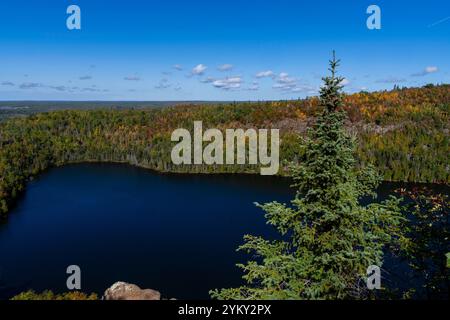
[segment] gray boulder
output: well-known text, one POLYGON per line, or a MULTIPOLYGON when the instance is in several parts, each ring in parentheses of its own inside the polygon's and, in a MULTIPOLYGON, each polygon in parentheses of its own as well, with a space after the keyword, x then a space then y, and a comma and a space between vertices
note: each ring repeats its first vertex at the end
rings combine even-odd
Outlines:
POLYGON ((105 300, 160 300, 161 296, 160 292, 150 289, 142 289, 136 285, 123 282, 116 282, 109 288, 105 292, 103 298, 105 300))

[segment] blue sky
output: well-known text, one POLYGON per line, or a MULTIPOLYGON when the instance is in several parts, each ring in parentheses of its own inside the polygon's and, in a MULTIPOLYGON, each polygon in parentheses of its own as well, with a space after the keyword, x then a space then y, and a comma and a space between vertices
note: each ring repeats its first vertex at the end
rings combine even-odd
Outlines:
POLYGON ((450 0, 411 1, 347 0, 338 1, 320 0, 311 1, 291 0, 262 1, 252 0, 205 1, 169 0, 129 0, 125 1, 99 0, 2 0, 0 4, 0 100, 254 100, 298 98, 316 94, 320 84, 320 79, 327 71, 327 62, 334 48, 342 62, 341 75, 346 77, 345 91, 390 89, 396 84, 403 86, 417 86, 429 83, 450 83, 450 0), (68 30, 66 26, 66 8, 73 3, 81 8, 81 30, 68 30), (381 30, 368 30, 366 8, 374 3, 381 8, 381 30))

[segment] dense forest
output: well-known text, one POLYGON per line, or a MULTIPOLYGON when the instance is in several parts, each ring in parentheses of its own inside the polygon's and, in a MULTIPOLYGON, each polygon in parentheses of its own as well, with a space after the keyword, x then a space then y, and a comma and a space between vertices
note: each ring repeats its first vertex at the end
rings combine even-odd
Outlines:
POLYGON ((279 234, 279 238, 266 238, 259 235, 244 235, 244 244, 237 249, 249 254, 249 262, 236 264, 243 272, 244 285, 210 291, 211 297, 226 300, 356 299, 370 299, 436 297, 448 298, 448 272, 444 258, 448 248, 448 232, 446 214, 437 195, 429 199, 423 191, 402 192, 413 200, 409 213, 415 216, 409 222, 404 213, 405 208, 401 203, 407 199, 392 196, 380 202, 375 200, 376 189, 380 181, 380 176, 372 166, 358 167, 355 155, 357 141, 345 127, 347 115, 343 109, 342 78, 336 74, 339 63, 333 51, 333 58, 330 62, 330 75, 322 78, 324 83, 320 90, 319 102, 323 109, 304 138, 305 150, 298 163, 291 163, 290 174, 297 192, 289 205, 275 201, 257 205, 264 211, 267 224, 273 226, 279 234), (383 267, 387 250, 407 258, 408 264, 415 272, 402 272, 404 283, 409 274, 421 279, 421 287, 387 288, 374 293, 370 285, 369 269, 374 266, 383 267), (372 198, 371 203, 362 206, 360 199, 365 197, 372 198))
MULTIPOLYGON (((296 162, 305 151, 302 137, 306 134, 306 129, 312 125, 321 110, 317 96, 305 99, 292 101, 248 102, 183 105, 153 109, 125 109, 67 110, 39 113, 24 117, 13 117, 0 123, 0 214, 5 214, 12 202, 25 187, 27 181, 47 168, 75 162, 101 161, 108 162, 122 162, 166 172, 217 173, 255 173, 258 168, 250 165, 218 166, 197 165, 187 166, 172 165, 170 154, 175 143, 170 140, 172 131, 177 128, 192 129, 194 120, 203 120, 203 128, 279 128, 281 135, 280 155, 285 164, 292 161, 296 162)), ((420 88, 407 88, 371 93, 363 92, 343 96, 344 108, 348 116, 345 126, 347 131, 358 136, 357 153, 359 164, 373 163, 385 180, 396 181, 433 182, 450 183, 450 170, 448 162, 449 147, 448 142, 449 129, 450 85, 428 86, 420 88)), ((279 173, 285 174, 285 166, 279 173)))

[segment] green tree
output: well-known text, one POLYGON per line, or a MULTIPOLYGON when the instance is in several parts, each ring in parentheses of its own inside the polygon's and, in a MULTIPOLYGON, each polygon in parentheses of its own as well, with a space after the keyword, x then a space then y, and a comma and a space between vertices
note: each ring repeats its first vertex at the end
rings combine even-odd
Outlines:
POLYGON ((51 291, 46 290, 40 293, 37 293, 32 290, 28 290, 30 291, 23 292, 10 299, 13 300, 98 300, 98 297, 96 293, 87 294, 77 291, 66 292, 61 294, 56 294, 51 291))
POLYGON ((309 131, 305 142, 305 151, 301 159, 300 165, 293 165, 291 171, 298 193, 289 206, 276 202, 259 205, 264 211, 267 222, 275 227, 282 236, 277 240, 267 240, 257 236, 245 235, 245 243, 238 249, 255 254, 256 259, 245 264, 237 265, 245 271, 243 278, 248 285, 237 288, 215 290, 211 292, 212 298, 225 299, 343 299, 367 297, 365 279, 368 266, 373 265, 382 266, 383 256, 383 248, 387 245, 404 239, 400 230, 400 225, 403 220, 400 213, 399 200, 393 197, 384 202, 361 206, 358 200, 363 196, 369 195, 376 197, 373 191, 380 180, 371 167, 357 169, 355 163, 355 139, 344 130, 345 113, 342 108, 342 77, 335 75, 339 63, 334 56, 330 62, 331 76, 323 78, 324 84, 320 91, 320 101, 323 109, 314 126, 309 131))

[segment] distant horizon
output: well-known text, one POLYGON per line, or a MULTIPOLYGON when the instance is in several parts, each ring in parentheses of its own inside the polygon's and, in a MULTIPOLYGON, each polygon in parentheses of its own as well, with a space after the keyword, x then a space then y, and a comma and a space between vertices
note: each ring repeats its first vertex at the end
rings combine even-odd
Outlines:
MULTIPOLYGON (((89 102, 96 103, 94 102, 103 103, 151 103, 222 103, 245 102, 260 102, 281 101, 298 100, 302 100, 314 97, 318 97, 318 95, 312 95, 301 98, 291 99, 266 99, 244 100, 1 100, 0 98, 0 103, 37 103, 53 102, 55 103, 59 102, 66 103, 75 102, 84 103, 82 102, 91 103, 89 102)), ((450 83, 429 83, 419 86, 413 86, 409 87, 403 86, 399 86, 399 90, 406 89, 422 88, 428 85, 439 86, 443 86, 450 85, 450 83)), ((396 90, 394 85, 391 89, 375 90, 360 90, 359 92, 345 93, 350 95, 362 92, 366 92, 371 93, 396 90)), ((5 106, 0 106, 0 108, 5 106)))
POLYGON ((0 98, 4 101, 271 101, 299 99, 318 94, 322 77, 328 73, 328 62, 334 49, 341 62, 338 72, 344 79, 343 84, 345 93, 386 90, 396 84, 402 86, 421 86, 428 83, 450 83, 450 18, 450 2, 446 0, 430 0, 425 3, 417 0, 375 1, 380 10, 380 29, 369 29, 368 24, 372 2, 356 0, 332 2, 324 0, 310 1, 279 0, 272 2, 230 0, 226 4, 210 1, 196 1, 168 0, 163 2, 134 0, 122 1, 77 0, 72 2, 48 0, 5 0, 0 3, 0 40, 2 47, 0 54, 0 98), (79 6, 81 20, 80 29, 69 29, 66 22, 70 16, 66 11, 71 4, 79 6))

